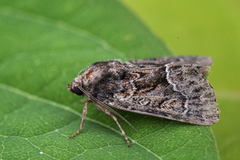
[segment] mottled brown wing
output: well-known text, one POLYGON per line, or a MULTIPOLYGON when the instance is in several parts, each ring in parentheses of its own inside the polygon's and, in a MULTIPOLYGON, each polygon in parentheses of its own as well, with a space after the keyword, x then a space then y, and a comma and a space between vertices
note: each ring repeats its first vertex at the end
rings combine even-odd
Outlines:
POLYGON ((208 71, 208 66, 201 66, 198 64, 189 64, 175 63, 171 63, 166 65, 166 73, 167 73, 166 77, 169 83, 173 86, 173 90, 182 94, 186 99, 184 106, 187 109, 184 111, 188 121, 192 123, 203 125, 211 125, 215 123, 219 120, 219 110, 217 106, 214 90, 210 83, 206 80, 205 75, 208 71))
POLYGON ((79 81, 82 81, 82 87, 90 94, 102 103, 111 107, 132 112, 166 118, 184 122, 192 123, 202 125, 212 125, 218 121, 219 112, 216 101, 214 92, 212 87, 205 77, 205 76, 208 71, 208 65, 212 64, 211 58, 205 57, 164 57, 166 58, 144 59, 122 63, 116 60, 112 60, 95 63, 87 69, 83 76, 81 76, 79 81))
POLYGON ((191 123, 202 125, 211 125, 215 123, 219 120, 219 113, 213 88, 204 76, 208 73, 208 69, 207 65, 213 64, 211 58, 205 57, 170 57, 170 60, 166 58, 140 60, 132 61, 130 62, 135 65, 135 67, 131 66, 131 68, 127 67, 126 74, 128 78, 115 82, 121 90, 116 89, 112 96, 109 96, 107 100, 102 99, 104 103, 112 107, 128 111, 176 120, 191 123))

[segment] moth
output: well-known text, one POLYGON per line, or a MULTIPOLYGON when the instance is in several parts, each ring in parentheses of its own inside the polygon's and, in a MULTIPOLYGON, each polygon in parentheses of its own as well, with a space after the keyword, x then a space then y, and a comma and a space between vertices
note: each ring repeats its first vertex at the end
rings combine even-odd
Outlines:
POLYGON ((84 70, 80 71, 79 75, 71 82, 73 83, 67 85, 69 91, 78 95, 83 95, 88 99, 84 105, 80 127, 76 133, 68 138, 71 138, 77 135, 83 127, 83 123, 87 113, 87 104, 90 102, 94 103, 99 110, 113 119, 117 123, 130 148, 130 143, 124 131, 114 115, 117 115, 134 128, 129 122, 115 111, 111 108, 114 108, 136 113, 153 116, 200 125, 212 125, 219 121, 219 111, 213 87, 210 84, 206 79, 209 72, 209 66, 212 65, 212 59, 209 57, 198 56, 196 57, 170 57, 143 59, 122 62, 118 60, 111 60, 96 62, 84 70))

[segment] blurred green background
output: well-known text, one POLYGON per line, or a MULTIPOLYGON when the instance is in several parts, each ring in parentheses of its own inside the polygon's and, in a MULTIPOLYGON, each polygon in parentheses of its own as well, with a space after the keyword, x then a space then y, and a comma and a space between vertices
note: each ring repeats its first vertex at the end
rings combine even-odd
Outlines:
POLYGON ((240 64, 240 11, 240 1, 234 0, 215 0, 211 1, 205 0, 198 1, 186 0, 179 1, 175 0, 173 1, 153 0, 149 1, 139 0, 120 0, 126 6, 147 25, 154 34, 163 40, 174 55, 205 55, 210 56, 214 59, 214 64, 211 68, 211 75, 209 76, 209 80, 216 91, 217 99, 221 112, 220 117, 220 121, 212 127, 218 146, 221 159, 239 159, 240 155, 240 116, 237 114, 240 114, 240 78, 239 74, 240 64))

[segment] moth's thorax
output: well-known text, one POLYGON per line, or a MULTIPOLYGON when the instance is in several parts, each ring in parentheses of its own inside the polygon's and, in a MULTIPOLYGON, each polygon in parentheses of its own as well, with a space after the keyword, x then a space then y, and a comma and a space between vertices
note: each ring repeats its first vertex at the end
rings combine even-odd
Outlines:
POLYGON ((81 81, 83 86, 88 85, 95 82, 100 78, 101 78, 102 75, 105 69, 97 68, 88 68, 83 75, 79 75, 78 77, 80 81, 81 81))
POLYGON ((93 64, 85 70, 84 74, 79 76, 80 79, 84 88, 85 85, 86 87, 93 84, 101 83, 101 81, 103 81, 107 79, 118 79, 121 74, 122 73, 120 73, 123 68, 124 67, 122 63, 117 60, 111 60, 107 61, 104 61, 100 63, 98 62, 93 64))

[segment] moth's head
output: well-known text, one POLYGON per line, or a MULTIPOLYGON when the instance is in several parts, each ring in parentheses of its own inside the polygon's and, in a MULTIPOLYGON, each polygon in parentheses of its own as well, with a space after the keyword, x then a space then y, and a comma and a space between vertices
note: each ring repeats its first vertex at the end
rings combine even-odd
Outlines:
POLYGON ((68 90, 77 95, 83 95, 83 92, 79 89, 78 84, 79 86, 79 81, 78 83, 76 77, 71 84, 67 84, 68 90))
POLYGON ((72 83, 67 85, 69 91, 70 91, 75 94, 80 95, 84 95, 87 93, 92 94, 96 93, 98 94, 95 90, 97 89, 98 91, 98 85, 104 83, 108 83, 106 82, 111 81, 116 79, 120 79, 120 78, 123 73, 122 68, 122 64, 120 61, 116 60, 110 60, 106 61, 102 61, 94 63, 90 66, 84 70, 80 71, 80 72, 76 78, 74 79, 72 83), (80 87, 85 90, 81 91, 81 89, 78 87, 80 87))

